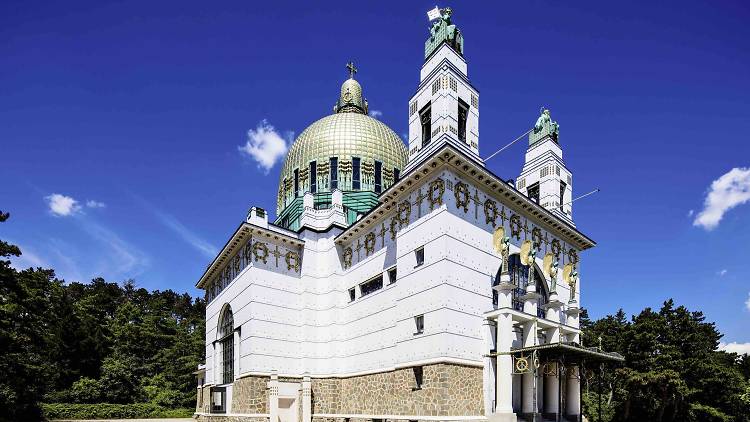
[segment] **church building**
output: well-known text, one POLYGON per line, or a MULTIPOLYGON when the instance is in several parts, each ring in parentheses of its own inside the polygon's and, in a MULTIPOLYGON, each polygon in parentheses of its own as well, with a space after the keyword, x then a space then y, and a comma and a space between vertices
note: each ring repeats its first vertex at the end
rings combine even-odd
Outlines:
POLYGON ((206 292, 206 362, 198 368, 197 419, 203 421, 316 422, 581 420, 581 382, 598 362, 622 358, 591 346, 596 342, 582 337, 579 325, 582 252, 596 245, 574 225, 572 205, 572 174, 563 161, 561 133, 549 110, 543 109, 529 131, 525 162, 516 181, 501 178, 486 168, 480 152, 479 93, 469 78, 463 34, 453 22, 450 8, 430 11, 432 25, 425 46, 419 84, 408 104, 409 133, 406 145, 390 127, 368 114, 368 104, 352 63, 348 64, 349 78, 343 82, 332 113, 309 125, 289 148, 280 176, 275 220, 262 208, 252 207, 196 284, 206 292))

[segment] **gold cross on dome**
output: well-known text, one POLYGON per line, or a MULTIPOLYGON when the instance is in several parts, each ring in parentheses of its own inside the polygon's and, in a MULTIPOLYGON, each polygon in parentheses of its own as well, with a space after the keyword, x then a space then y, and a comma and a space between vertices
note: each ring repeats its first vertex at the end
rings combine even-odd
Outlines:
POLYGON ((357 73, 357 70, 353 62, 351 62, 351 61, 347 63, 346 67, 348 70, 350 79, 353 79, 355 74, 357 73))

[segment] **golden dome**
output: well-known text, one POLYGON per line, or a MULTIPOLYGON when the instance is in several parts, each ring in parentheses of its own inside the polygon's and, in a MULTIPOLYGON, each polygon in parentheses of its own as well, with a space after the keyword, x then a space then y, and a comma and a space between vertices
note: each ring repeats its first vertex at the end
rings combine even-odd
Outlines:
MULTIPOLYGON (((401 171, 407 163, 408 155, 406 146, 395 132, 383 123, 367 114, 367 101, 363 99, 361 85, 351 77, 342 84, 340 97, 334 109, 335 113, 320 119, 313 123, 302 132, 289 149, 280 176, 277 212, 281 212, 290 201, 309 190, 309 171, 311 162, 315 160, 319 178, 329 168, 332 156, 337 158, 339 189, 343 191, 359 190, 364 191, 374 191, 374 170, 376 161, 382 163, 381 185, 380 189, 385 190, 395 179, 394 170, 401 171), (361 173, 360 177, 362 181, 358 189, 353 187, 351 181, 353 157, 360 158, 361 173), (294 191, 295 169, 297 173, 299 187, 296 196, 294 191)), ((316 183, 316 192, 330 191, 327 180, 316 183)))

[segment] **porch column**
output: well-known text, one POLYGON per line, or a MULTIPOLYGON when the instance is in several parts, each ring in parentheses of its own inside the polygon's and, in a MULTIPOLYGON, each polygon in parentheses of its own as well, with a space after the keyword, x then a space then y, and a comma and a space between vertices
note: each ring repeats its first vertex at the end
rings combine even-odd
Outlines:
MULTIPOLYGON (((544 412, 557 414, 559 411, 559 402, 558 398, 559 394, 558 364, 549 362, 545 379, 544 386, 547 399, 544 404, 544 412)), ((546 305, 547 311, 547 319, 553 321, 558 324, 560 323, 560 311, 562 304, 558 299, 557 292, 551 292, 549 301, 546 305)), ((548 343, 552 344, 560 342, 560 326, 556 325, 546 330, 548 343)))
POLYGON ((302 386, 302 422, 312 422, 311 392, 311 378, 309 373, 305 373, 303 377, 302 386))
MULTIPOLYGON (((494 412, 495 392, 495 372, 493 369, 493 359, 490 355, 483 358, 484 363, 483 372, 483 384, 485 415, 488 416, 494 412)), ((496 325, 491 319, 485 319, 482 326, 483 348, 481 351, 481 356, 488 355, 490 351, 496 349, 495 343, 496 335, 496 325)))
MULTIPOLYGON (((522 413, 531 413, 535 412, 534 403, 534 392, 535 376, 533 372, 533 364, 531 355, 529 355, 529 372, 524 373, 522 376, 522 413)), ((526 322, 523 329, 523 347, 530 347, 535 345, 536 341, 536 319, 526 322)))
POLYGON ((278 422, 279 418, 279 402, 278 398, 279 392, 279 383, 277 371, 273 370, 270 380, 268 384, 269 394, 269 416, 270 422, 278 422))
MULTIPOLYGON (((496 402, 495 413, 513 413, 512 400, 512 375, 513 367, 512 356, 507 354, 497 356, 496 373, 496 402)), ((500 314, 497 318, 496 340, 498 353, 506 352, 510 352, 514 335, 513 331, 512 316, 509 314, 500 314)))
POLYGON ((579 379, 580 372, 578 366, 570 366, 568 371, 567 396, 567 411, 568 415, 578 415, 580 407, 580 377, 579 379))

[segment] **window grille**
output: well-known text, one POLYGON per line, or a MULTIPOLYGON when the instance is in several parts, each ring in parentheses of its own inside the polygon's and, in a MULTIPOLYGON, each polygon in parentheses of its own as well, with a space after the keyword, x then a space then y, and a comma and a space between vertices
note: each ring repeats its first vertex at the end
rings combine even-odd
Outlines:
POLYGON ((221 367, 222 381, 225 384, 232 383, 234 379, 234 338, 233 315, 231 307, 227 306, 224 310, 220 319, 219 334, 219 341, 221 346, 222 358, 222 369, 221 367))

